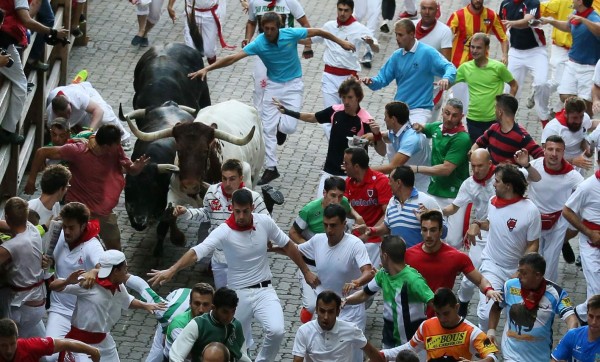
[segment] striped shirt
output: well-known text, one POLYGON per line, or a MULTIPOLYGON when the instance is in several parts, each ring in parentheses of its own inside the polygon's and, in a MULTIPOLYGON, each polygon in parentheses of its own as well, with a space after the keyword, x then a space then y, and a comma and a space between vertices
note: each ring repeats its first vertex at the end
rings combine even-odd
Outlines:
POLYGON ((421 226, 414 213, 422 203, 428 209, 433 209, 442 212, 439 204, 430 196, 413 188, 410 196, 403 204, 395 197, 391 198, 386 209, 386 214, 384 219, 384 223, 389 230, 391 235, 401 236, 405 240, 407 248, 415 245, 422 241, 421 230, 421 226))
POLYGON ((475 141, 480 148, 487 148, 490 154, 493 164, 506 163, 510 163, 515 164, 514 157, 515 152, 523 148, 527 150, 530 156, 537 158, 543 157, 544 153, 543 149, 536 143, 525 129, 517 123, 514 123, 513 127, 508 133, 502 132, 500 123, 495 123, 481 136, 475 141))
POLYGON ((447 24, 451 29, 454 35, 451 60, 454 65, 458 68, 463 63, 472 59, 469 48, 471 38, 475 33, 480 32, 487 34, 493 33, 500 42, 504 42, 508 39, 504 28, 497 13, 488 8, 484 7, 481 14, 474 14, 471 10, 469 5, 453 13, 450 17, 447 24))

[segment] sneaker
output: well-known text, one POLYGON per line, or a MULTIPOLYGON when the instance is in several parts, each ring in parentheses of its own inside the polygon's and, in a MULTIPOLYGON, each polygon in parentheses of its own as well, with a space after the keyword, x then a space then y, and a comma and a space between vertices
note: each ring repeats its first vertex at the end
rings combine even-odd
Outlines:
POLYGON ((383 23, 380 27, 380 31, 383 33, 389 33, 390 31, 389 27, 386 21, 385 23, 383 23))
POLYGON ((562 254, 564 259, 566 263, 571 264, 575 263, 575 257, 574 252, 569 242, 568 241, 563 244, 562 250, 562 254))
POLYGON ((361 62, 361 65, 366 68, 369 69, 373 68, 372 67, 372 63, 370 62, 361 62))
POLYGON ((466 317, 468 312, 469 302, 460 302, 458 313, 460 317, 466 317))
POLYGON ((72 84, 78 84, 87 80, 88 76, 88 72, 86 69, 82 69, 84 70, 79 71, 72 81, 72 84))
POLYGON ((258 187, 259 186, 265 185, 276 179, 280 177, 280 175, 276 167, 273 169, 265 169, 265 170, 261 178, 257 183, 258 187))
POLYGON ((0 130, 0 145, 9 144, 20 145, 24 144, 25 138, 25 137, 17 133, 11 133, 7 131, 3 130, 0 130))
POLYGON ((535 92, 533 92, 529 98, 528 97, 526 105, 528 109, 532 109, 535 105, 535 101, 534 96, 535 96, 535 92))
POLYGON ((269 185, 265 185, 261 188, 265 201, 268 199, 272 200, 275 204, 279 205, 283 204, 285 200, 283 195, 280 191, 273 188, 273 187, 269 185))
POLYGON ((130 151, 132 148, 132 146, 129 138, 124 140, 121 143, 121 145, 124 151, 130 151))
POLYGON ((400 14, 399 13, 398 19, 402 19, 406 18, 415 19, 417 17, 417 13, 411 14, 405 11, 400 14))
POLYGON ((278 130, 277 133, 276 137, 277 139, 277 144, 281 146, 282 145, 284 144, 287 138, 287 134, 283 133, 278 130))
POLYGON ((84 35, 78 25, 77 27, 71 30, 71 34, 76 38, 79 38, 83 36, 84 35))
POLYGON ((361 63, 365 63, 369 62, 370 63, 372 61, 373 57, 373 55, 371 51, 367 51, 364 55, 361 60, 361 63))
POLYGON ((581 256, 579 256, 581 255, 577 256, 575 263, 575 264, 577 267, 581 267, 582 265, 581 260, 581 256))
POLYGON ((141 37, 141 38, 139 46, 142 47, 148 47, 149 45, 149 41, 147 37, 141 37))
POLYGON ((135 35, 132 40, 131 43, 131 45, 135 46, 139 46, 142 40, 142 37, 135 35))

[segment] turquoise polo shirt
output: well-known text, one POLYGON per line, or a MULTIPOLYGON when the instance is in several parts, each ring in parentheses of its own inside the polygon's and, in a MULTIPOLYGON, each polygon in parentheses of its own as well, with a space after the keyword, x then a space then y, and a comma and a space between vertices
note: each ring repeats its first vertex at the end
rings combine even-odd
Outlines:
POLYGON ((253 41, 243 48, 244 52, 249 55, 258 55, 267 68, 267 76, 271 81, 279 83, 287 82, 302 76, 302 70, 297 48, 298 41, 306 38, 308 33, 306 28, 285 28, 279 30, 279 36, 276 43, 270 43, 262 33, 253 41))

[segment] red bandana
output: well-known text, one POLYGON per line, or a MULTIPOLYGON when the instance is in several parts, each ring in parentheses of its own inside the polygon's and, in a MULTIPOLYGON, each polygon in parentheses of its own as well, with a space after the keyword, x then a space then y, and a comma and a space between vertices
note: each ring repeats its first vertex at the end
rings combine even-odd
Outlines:
MULTIPOLYGON (((591 7, 582 12, 577 12, 574 14, 583 18, 587 18, 592 12, 594 9, 595 8, 591 7)), ((577 26, 578 25, 582 22, 580 21, 575 19, 571 19, 570 22, 570 24, 577 26)))
POLYGON ((268 3, 270 4, 267 4, 267 8, 270 10, 274 8, 277 2, 277 0, 273 0, 268 3))
POLYGON ((600 180, 600 168, 599 170, 595 172, 595 175, 598 180, 600 180))
POLYGON ((236 224, 235 219, 233 213, 232 213, 228 219, 225 222, 231 229, 237 231, 241 231, 256 230, 253 224, 253 220, 252 222, 249 226, 241 227, 240 226, 236 224))
POLYGON ((337 20, 338 28, 342 26, 348 26, 355 22, 356 20, 357 19, 353 16, 350 16, 350 18, 344 22, 341 22, 338 18, 337 20))
POLYGON ((567 121, 566 112, 564 108, 563 109, 555 114, 555 118, 559 121, 560 124, 566 127, 568 127, 567 125, 567 121))
POLYGON ((546 290, 546 280, 543 278, 540 287, 536 290, 526 290, 522 287, 520 292, 522 297, 525 308, 530 311, 538 307, 540 301, 544 295, 546 290))
POLYGON ((421 24, 421 20, 419 20, 415 27, 416 29, 415 36, 417 40, 419 40, 424 37, 428 35, 435 27, 437 23, 437 20, 431 27, 424 29, 421 24))
POLYGON ((474 181, 482 186, 485 186, 486 183, 494 174, 496 166, 495 165, 491 165, 490 169, 487 174, 483 179, 477 179, 474 175, 473 177, 474 181))
POLYGON ((111 291, 112 294, 115 294, 116 291, 119 291, 119 285, 116 285, 112 283, 109 279, 110 278, 105 278, 99 279, 101 278, 96 277, 96 283, 106 289, 110 291, 111 291))
POLYGON ((561 169, 559 170, 554 170, 547 168, 546 164, 547 163, 543 162, 545 172, 549 174, 550 175, 561 175, 566 174, 575 169, 573 167, 571 164, 564 160, 564 157, 561 161, 561 169))
MULTIPOLYGON (((227 194, 224 189, 222 183, 221 184, 221 190, 224 196, 228 199, 229 199, 233 196, 231 194, 227 194)), ((242 189, 241 188, 245 187, 245 185, 243 181, 242 181, 238 189, 242 189)))
POLYGON ((518 196, 512 199, 505 199, 494 196, 491 200, 492 205, 498 208, 502 208, 506 206, 508 206, 517 202, 524 199, 524 197, 520 196, 518 196))
POLYGON ((74 249, 78 246, 98 235, 100 230, 100 225, 98 219, 89 220, 85 231, 80 237, 73 245, 67 244, 71 252, 74 249))
POLYGON ((460 132, 466 132, 466 129, 462 123, 457 126, 457 127, 450 129, 445 128, 442 122, 442 135, 452 135, 456 134, 460 132))
POLYGON ((66 96, 63 91, 58 91, 60 92, 57 92, 56 96, 65 96, 66 98, 66 96))

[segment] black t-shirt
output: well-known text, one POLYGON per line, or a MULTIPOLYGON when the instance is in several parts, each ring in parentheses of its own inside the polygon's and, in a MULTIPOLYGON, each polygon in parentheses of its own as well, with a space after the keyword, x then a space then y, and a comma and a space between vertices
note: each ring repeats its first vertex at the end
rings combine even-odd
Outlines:
MULTIPOLYGON (((535 19, 539 19, 541 14, 540 4, 538 0, 526 0, 514 2, 515 0, 503 0, 500 7, 499 15, 502 20, 519 20, 523 19, 525 14, 529 14, 533 15, 535 19)), ((513 28, 510 29, 510 46, 516 49, 523 50, 532 49, 541 46, 545 46, 545 36, 542 29, 529 27, 521 29, 513 28)))
MULTIPOLYGON (((335 112, 325 163, 323 170, 330 174, 338 176, 345 176, 345 172, 341 168, 343 161, 344 152, 348 147, 348 141, 347 137, 357 136, 361 128, 361 119, 357 116, 351 116, 343 111, 335 112)), ((325 109, 316 113, 315 116, 318 122, 322 124, 326 124, 331 123, 331 118, 335 111, 331 106, 325 109)), ((363 124, 363 133, 369 133, 371 130, 368 124, 363 124)))

